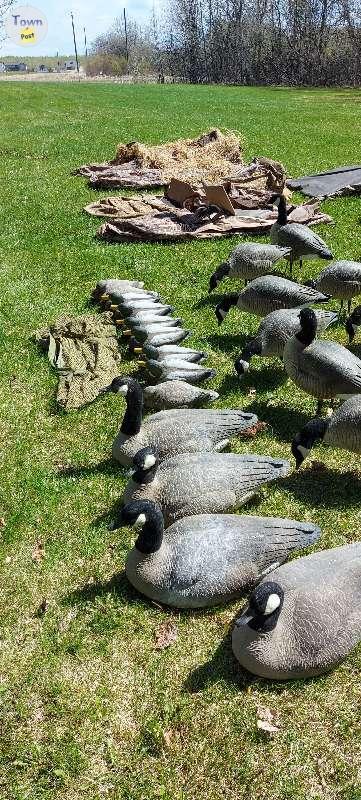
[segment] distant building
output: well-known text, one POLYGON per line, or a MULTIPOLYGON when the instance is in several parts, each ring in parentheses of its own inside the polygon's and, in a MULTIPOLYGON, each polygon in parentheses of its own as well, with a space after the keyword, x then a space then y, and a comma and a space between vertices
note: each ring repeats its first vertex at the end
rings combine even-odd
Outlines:
POLYGON ((10 72, 26 72, 28 68, 26 64, 22 62, 17 62, 19 63, 5 63, 5 71, 10 72))

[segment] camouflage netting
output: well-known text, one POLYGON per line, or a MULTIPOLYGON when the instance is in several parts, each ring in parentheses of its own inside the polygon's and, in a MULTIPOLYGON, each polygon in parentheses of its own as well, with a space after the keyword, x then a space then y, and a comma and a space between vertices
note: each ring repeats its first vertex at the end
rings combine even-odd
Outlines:
POLYGON ((93 401, 99 394, 119 373, 120 356, 115 327, 111 313, 105 313, 100 316, 86 315, 76 318, 64 316, 50 326, 36 332, 35 337, 38 344, 48 355, 50 363, 59 371, 59 381, 57 395, 57 403, 64 410, 71 411, 93 401))
POLYGON ((222 133, 217 128, 195 139, 183 139, 159 145, 147 145, 137 142, 118 145, 115 159, 106 163, 84 165, 73 173, 87 177, 92 188, 143 188, 166 184, 174 177, 198 184, 204 181, 217 181, 233 173, 236 165, 243 165, 243 158, 240 137, 233 132, 222 133))

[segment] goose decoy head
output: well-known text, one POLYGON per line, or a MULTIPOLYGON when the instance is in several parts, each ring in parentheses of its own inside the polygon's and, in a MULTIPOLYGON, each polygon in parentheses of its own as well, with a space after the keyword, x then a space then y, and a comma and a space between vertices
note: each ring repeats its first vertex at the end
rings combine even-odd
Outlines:
POLYGON ((300 310, 299 316, 301 328, 300 332, 296 334, 297 339, 303 344, 307 346, 313 342, 316 337, 317 329, 317 318, 315 313, 312 309, 307 307, 300 310))
POLYGON ((158 466, 159 461, 157 453, 155 449, 151 447, 145 447, 138 451, 133 458, 133 469, 134 467, 133 481, 140 484, 148 483, 153 480, 158 466))
POLYGON ((209 288, 209 294, 216 288, 219 283, 225 276, 229 274, 230 266, 228 262, 223 262, 215 271, 210 277, 209 288))
POLYGON ((312 448, 315 442, 324 438, 329 422, 327 418, 318 417, 309 421, 294 438, 291 444, 292 455, 293 455, 296 461, 296 470, 300 467, 312 448))
POLYGON ((254 630, 261 632, 270 632, 276 625, 283 605, 284 597, 284 593, 282 588, 277 582, 267 581, 258 585, 252 593, 249 599, 249 604, 247 616, 248 617, 247 624, 254 630))
POLYGON ((249 362, 245 360, 240 357, 238 357, 235 361, 234 363, 235 369, 239 378, 240 378, 248 371, 250 366, 249 362))
POLYGON ((347 319, 345 325, 345 329, 348 335, 350 344, 353 341, 358 329, 361 325, 361 306, 357 306, 351 314, 347 319))
POLYGON ((125 396, 128 394, 129 389, 134 382, 133 379, 128 376, 121 376, 114 378, 111 384, 103 389, 101 393, 111 392, 125 396))
POLYGON ((124 505, 117 516, 109 526, 109 530, 116 530, 124 526, 140 529, 139 535, 135 543, 135 548, 140 552, 144 554, 150 554, 155 552, 160 549, 162 543, 164 528, 164 522, 161 510, 157 504, 148 500, 134 500, 124 505))
POLYGON ((230 295, 225 295, 221 301, 216 305, 215 312, 219 325, 221 325, 227 314, 232 306, 236 305, 239 297, 239 293, 231 293, 230 295))

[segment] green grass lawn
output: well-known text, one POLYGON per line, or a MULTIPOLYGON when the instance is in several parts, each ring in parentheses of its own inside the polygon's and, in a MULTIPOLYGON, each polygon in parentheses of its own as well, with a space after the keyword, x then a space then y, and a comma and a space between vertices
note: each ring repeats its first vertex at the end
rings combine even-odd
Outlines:
MULTIPOLYGON (((265 155, 282 160, 292 176, 361 160, 361 92, 180 86, 49 85, 0 83, 1 227, 1 430, 3 446, 1 548, 1 615, 0 668, 2 765, 0 795, 5 800, 101 800, 250 800, 360 800, 360 648, 333 673, 315 680, 285 684, 261 682, 241 672, 230 651, 229 628, 241 602, 199 613, 168 613, 140 598, 123 577, 124 560, 131 541, 129 531, 108 532, 113 506, 121 495, 126 477, 109 460, 111 444, 123 414, 123 401, 112 395, 68 416, 57 413, 54 404, 57 378, 31 340, 34 330, 65 313, 81 314, 96 280, 107 277, 139 278, 174 305, 194 334, 191 343, 209 349, 209 364, 218 370, 212 386, 220 391, 220 405, 253 408, 270 427, 254 440, 234 442, 234 449, 290 457, 289 439, 313 413, 314 401, 288 383, 279 362, 256 359, 241 388, 232 366, 247 334, 257 329, 258 319, 232 311, 219 331, 207 296, 208 278, 237 240, 166 245, 104 245, 93 238, 100 221, 81 214, 81 207, 97 195, 69 172, 81 163, 112 158, 117 142, 135 139, 156 142, 200 133, 215 125, 240 131, 246 139, 246 156, 265 155), (178 640, 166 651, 154 650, 154 632, 169 616, 178 626, 178 640), (268 707, 278 715, 279 733, 269 740, 256 730, 258 706, 268 707), (45 558, 33 561, 38 539, 45 548, 45 558)), ((361 485, 358 458, 321 447, 313 455, 328 468, 317 472, 308 468, 261 492, 248 513, 288 516, 315 521, 322 527, 321 549, 360 539, 361 485)), ((360 198, 346 198, 323 203, 337 224, 317 229, 338 257, 361 259, 360 198)), ((317 274, 322 263, 306 261, 301 279, 317 274)), ((340 326, 331 334, 345 345, 346 335, 340 326)))

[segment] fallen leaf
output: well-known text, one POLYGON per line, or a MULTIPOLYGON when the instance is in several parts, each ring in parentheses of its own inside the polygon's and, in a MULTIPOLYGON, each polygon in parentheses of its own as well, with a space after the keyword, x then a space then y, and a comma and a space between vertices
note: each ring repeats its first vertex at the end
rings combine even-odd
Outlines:
POLYGON ((252 397, 256 396, 256 388, 254 387, 250 387, 248 392, 248 396, 252 397))
POLYGON ((174 736, 174 731, 173 729, 169 729, 163 732, 163 737, 164 743, 167 748, 171 747, 174 736))
POLYGON ((278 716, 276 712, 267 707, 258 705, 256 708, 257 714, 257 728, 265 733, 271 735, 279 732, 278 716))
POLYGON ((45 551, 44 546, 40 539, 37 539, 36 543, 32 552, 32 559, 34 563, 41 564, 45 556, 45 551))
POLYGON ((278 733, 280 729, 276 726, 264 720, 257 719, 257 728, 262 731, 267 733, 270 734, 278 733))
POLYGON ((250 438, 256 436, 259 432, 265 430, 263 429, 267 428, 267 423, 259 421, 256 424, 242 432, 242 436, 246 438, 250 438))
POLYGON ((1 529, 5 527, 6 525, 5 519, 6 518, 2 517, 0 519, 0 527, 1 529))
POLYGON ((313 472, 324 472, 328 469, 327 468, 325 463, 320 461, 312 460, 308 466, 308 471, 313 472))
POLYGON ((167 648, 177 640, 178 634, 177 627, 171 620, 163 621, 155 632, 155 648, 161 650, 167 648))

